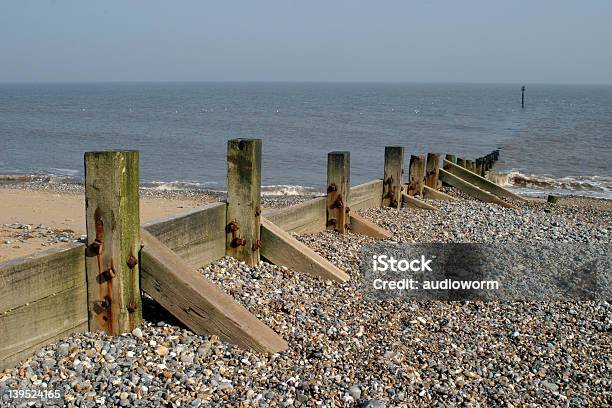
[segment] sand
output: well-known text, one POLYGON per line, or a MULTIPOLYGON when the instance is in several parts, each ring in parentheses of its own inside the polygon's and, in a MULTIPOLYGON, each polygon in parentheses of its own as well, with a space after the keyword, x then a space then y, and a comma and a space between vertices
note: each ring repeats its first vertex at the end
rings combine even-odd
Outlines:
MULTIPOLYGON (((69 236, 78 238, 86 232, 85 218, 84 195, 75 193, 62 193, 54 191, 38 191, 23 189, 0 188, 0 262, 20 257, 47 249, 54 246, 65 245, 65 242, 49 242, 49 238, 43 234, 33 233, 31 238, 23 239, 24 234, 27 230, 15 228, 14 224, 24 224, 31 225, 34 232, 38 230, 35 228, 41 224, 47 228, 41 229, 48 236, 47 231, 51 229, 58 233, 63 231, 69 236)), ((193 198, 141 197, 140 207, 141 223, 145 223, 166 216, 188 211, 204 204, 200 200, 193 198)))

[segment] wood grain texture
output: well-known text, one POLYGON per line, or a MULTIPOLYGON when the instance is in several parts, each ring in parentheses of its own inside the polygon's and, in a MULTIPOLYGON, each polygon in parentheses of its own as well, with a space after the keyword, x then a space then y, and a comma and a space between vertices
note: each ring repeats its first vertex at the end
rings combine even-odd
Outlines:
POLYGON ((351 232, 362 235, 378 239, 392 239, 392 234, 388 231, 380 226, 372 222, 360 215, 352 211, 350 216, 351 226, 351 232))
POLYGON ((409 170, 409 177, 407 189, 407 195, 412 196, 418 195, 418 196, 422 197, 422 191, 425 184, 425 175, 426 159, 424 155, 412 155, 410 159, 409 170))
POLYGON ((497 196, 509 198, 520 201, 526 201, 524 198, 504 188, 489 180, 447 161, 444 161, 444 170, 460 178, 481 189, 497 196))
POLYGON ((11 367, 22 359, 29 357, 36 349, 58 338, 86 330, 88 319, 84 253, 85 245, 72 243, 64 246, 0 264, 0 369, 11 367))
POLYGON ((408 207, 424 209, 435 211, 439 209, 437 207, 427 203, 422 200, 412 196, 406 195, 408 194, 403 194, 402 197, 403 202, 404 206, 408 207))
POLYGON ((264 211, 264 216, 270 221, 287 232, 302 234, 308 234, 320 232, 326 230, 326 209, 327 197, 319 197, 284 208, 278 209, 271 209, 264 211))
POLYGON ((507 208, 515 208, 514 206, 502 200, 498 197, 470 183, 443 169, 440 169, 440 177, 442 181, 481 201, 486 202, 494 203, 507 208))
POLYGON ((349 206, 352 212, 361 209, 374 208, 378 208, 382 206, 382 202, 383 180, 374 180, 350 188, 349 206))
POLYGON ((103 151, 85 153, 85 194, 88 249, 86 253, 89 321, 89 331, 103 331, 110 335, 114 335, 129 332, 140 323, 142 316, 139 281, 139 267, 128 267, 130 258, 138 260, 140 245, 139 184, 139 153, 135 151, 103 151))
POLYGON ((450 201, 454 201, 456 199, 455 198, 447 194, 437 190, 427 187, 429 186, 424 186, 424 190, 423 191, 425 200, 426 199, 431 200, 450 201))
POLYGON ((426 186, 432 189, 437 189, 438 181, 438 176, 440 160, 440 153, 428 153, 427 158, 426 165, 425 182, 425 186, 426 186))
POLYGON ((225 255, 226 233, 226 203, 219 202, 207 204, 195 210, 190 211, 184 214, 177 215, 161 220, 157 220, 147 224, 143 227, 151 233, 165 245, 180 256, 188 263, 195 267, 200 267, 219 259, 225 255))
POLYGON ((403 182, 404 148, 399 146, 385 146, 384 164, 383 185, 382 206, 387 207, 399 208, 401 205, 401 187, 403 182))
POLYGON ((277 334, 231 297, 189 265, 147 231, 142 230, 143 245, 142 253, 142 289, 196 334, 218 335, 222 340, 230 342, 244 348, 262 352, 280 352, 288 347, 286 342, 277 334))
POLYGON ((228 196, 227 216, 226 220, 227 224, 234 223, 238 226, 238 230, 233 233, 227 232, 226 237, 226 254, 253 266, 260 261, 260 252, 257 245, 260 239, 261 193, 261 165, 262 139, 234 139, 228 141, 227 162, 227 180, 228 196))
POLYGON ((343 152, 331 152, 328 154, 327 171, 327 217, 328 229, 334 230, 342 234, 347 233, 347 207, 350 197, 350 153, 345 151, 343 152))
POLYGON ((262 218, 262 229, 261 233, 262 239, 262 256, 274 264, 281 265, 291 268, 297 271, 320 277, 327 280, 331 280, 339 282, 348 282, 349 276, 329 261, 318 254, 306 245, 297 240, 281 228, 265 218, 262 218))

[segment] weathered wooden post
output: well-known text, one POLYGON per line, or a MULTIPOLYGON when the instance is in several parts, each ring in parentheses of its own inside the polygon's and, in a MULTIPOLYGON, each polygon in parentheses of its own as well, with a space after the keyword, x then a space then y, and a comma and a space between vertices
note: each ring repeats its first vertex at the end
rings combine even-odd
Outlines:
POLYGON ((475 164, 476 174, 477 174, 481 176, 484 176, 484 171, 483 160, 482 158, 478 158, 475 160, 475 164))
POLYGON ((526 87, 524 86, 522 86, 521 89, 521 104, 523 110, 525 106, 525 91, 526 87))
POLYGON ((261 188, 261 169, 262 139, 234 139, 228 141, 227 162, 227 192, 226 239, 226 254, 253 266, 259 263, 260 259, 261 188))
POLYGON ((404 149, 403 147, 395 146, 385 146, 384 170, 382 207, 388 207, 399 208, 401 205, 401 192, 403 177, 404 149))
POLYGON ((407 195, 411 196, 418 195, 419 197, 423 197, 423 187, 425 184, 425 169, 426 159, 424 155, 412 155, 410 160, 409 169, 409 182, 407 190, 407 195))
POLYGON ((433 189, 438 189, 438 180, 440 157, 440 153, 428 153, 427 157, 426 168, 425 181, 425 185, 433 189))
POLYGON ((139 206, 139 151, 102 151, 85 153, 85 194, 87 238, 86 265, 89 323, 89 331, 103 331, 110 335, 116 335, 132 331, 140 323, 142 316, 139 280, 139 253, 141 248, 139 206))
POLYGON ((343 234, 347 233, 349 228, 348 221, 350 219, 348 215, 349 210, 348 206, 350 187, 350 153, 346 151, 339 152, 337 151, 328 153, 327 174, 327 200, 326 204, 327 212, 327 228, 332 229, 343 234))
POLYGON ((457 157, 454 155, 450 154, 446 154, 445 158, 446 160, 451 162, 455 164, 457 163, 457 157))
POLYGON ((468 160, 470 159, 466 160, 465 159, 465 163, 466 169, 474 173, 475 173, 475 164, 474 160, 468 160))
POLYGON ((466 162, 463 158, 457 157, 457 161, 456 164, 461 167, 466 168, 466 162))

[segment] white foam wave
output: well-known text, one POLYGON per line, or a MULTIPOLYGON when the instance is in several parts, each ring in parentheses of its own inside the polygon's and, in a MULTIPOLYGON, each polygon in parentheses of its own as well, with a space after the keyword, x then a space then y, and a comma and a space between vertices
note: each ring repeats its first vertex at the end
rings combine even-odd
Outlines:
POLYGON ((316 189, 311 187, 307 187, 298 185, 270 185, 268 186, 262 186, 262 195, 269 196, 303 196, 316 195, 321 192, 316 189))
POLYGON ((183 181, 177 181, 155 181, 143 184, 144 188, 161 191, 169 191, 192 190, 214 190, 214 186, 219 184, 215 182, 207 182, 183 181))
POLYGON ((535 195, 548 193, 565 194, 572 194, 612 199, 612 177, 604 176, 577 176, 555 177, 547 175, 526 174, 514 169, 506 173, 492 172, 487 173, 487 178, 496 183, 502 186, 517 190, 524 194, 535 195))

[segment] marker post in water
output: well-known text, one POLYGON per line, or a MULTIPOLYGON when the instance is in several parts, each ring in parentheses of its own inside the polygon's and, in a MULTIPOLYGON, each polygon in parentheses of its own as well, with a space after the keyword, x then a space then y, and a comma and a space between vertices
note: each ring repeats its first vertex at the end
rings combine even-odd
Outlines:
POLYGON ((523 85, 521 89, 522 95, 522 100, 521 98, 522 104, 522 105, 523 110, 525 106, 524 99, 525 95, 525 91, 526 87, 524 86, 523 85))

